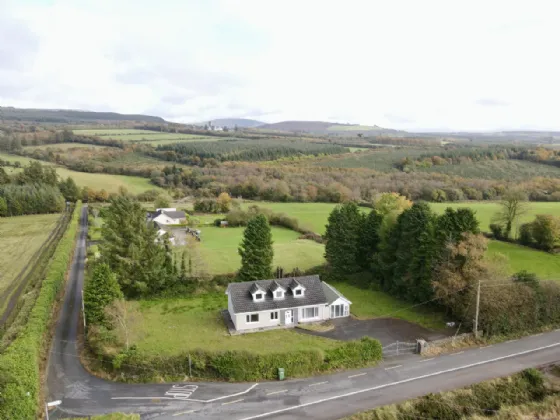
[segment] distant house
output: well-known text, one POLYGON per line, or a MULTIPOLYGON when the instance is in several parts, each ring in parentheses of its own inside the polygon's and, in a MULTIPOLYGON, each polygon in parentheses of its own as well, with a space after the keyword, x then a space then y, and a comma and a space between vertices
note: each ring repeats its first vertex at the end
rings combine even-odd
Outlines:
POLYGON ((235 283, 230 283, 226 291, 228 298, 228 313, 235 330, 239 332, 272 328, 277 327, 292 327, 301 323, 316 322, 336 318, 349 316, 351 302, 332 286, 320 280, 319 275, 235 283))
POLYGON ((186 215, 184 211, 179 211, 175 208, 160 208, 153 212, 149 212, 147 216, 148 222, 153 222, 160 226, 175 225, 183 223, 186 221, 186 215))

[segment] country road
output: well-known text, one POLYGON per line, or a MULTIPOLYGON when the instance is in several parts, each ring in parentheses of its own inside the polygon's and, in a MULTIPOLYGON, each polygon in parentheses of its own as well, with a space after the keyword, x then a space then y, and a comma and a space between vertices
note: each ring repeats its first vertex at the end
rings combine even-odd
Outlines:
POLYGON ((547 364, 560 360, 560 330, 482 348, 473 349, 429 359, 413 355, 388 359, 376 368, 364 369, 304 379, 288 380, 282 382, 244 383, 195 382, 171 384, 126 384, 107 381, 91 376, 80 364, 76 346, 86 250, 87 224, 87 207, 83 207, 79 235, 63 305, 50 352, 46 393, 49 401, 61 399, 62 404, 50 412, 51 419, 106 413, 115 411, 140 413, 143 419, 227 419, 236 420, 269 419, 337 419, 356 412, 426 394, 464 386, 492 378, 511 374, 526 368, 547 364))

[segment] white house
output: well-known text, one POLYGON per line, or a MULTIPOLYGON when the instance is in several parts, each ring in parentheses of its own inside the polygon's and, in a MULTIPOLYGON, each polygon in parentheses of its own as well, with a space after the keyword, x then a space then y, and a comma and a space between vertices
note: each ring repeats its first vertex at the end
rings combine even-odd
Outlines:
POLYGON ((228 298, 228 311, 236 331, 240 332, 278 327, 291 327, 301 323, 314 322, 349 316, 351 302, 333 287, 326 283, 321 281, 318 275, 270 280, 261 280, 248 282, 230 283, 226 291, 228 298))
POLYGON ((155 210, 157 212, 148 213, 148 221, 157 223, 158 226, 165 225, 175 225, 180 224, 186 221, 186 216, 185 212, 181 211, 177 211, 176 208, 160 208, 155 210))

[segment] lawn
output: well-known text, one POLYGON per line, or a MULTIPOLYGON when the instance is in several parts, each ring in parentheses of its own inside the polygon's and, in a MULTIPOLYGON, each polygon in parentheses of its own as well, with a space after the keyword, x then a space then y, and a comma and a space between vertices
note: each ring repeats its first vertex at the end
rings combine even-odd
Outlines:
MULTIPOLYGON (((438 213, 443 213, 447 207, 451 207, 455 209, 461 207, 469 207, 476 211, 476 215, 480 223, 481 230, 485 231, 489 231, 489 225, 491 222, 493 216, 498 212, 500 207, 497 202, 458 202, 453 203, 430 203, 432 209, 438 213)), ((532 221, 537 214, 550 214, 560 216, 560 202, 528 202, 527 205, 528 209, 527 213, 520 218, 520 223, 532 221)))
MULTIPOLYGON (((118 192, 120 187, 125 187, 131 194, 137 194, 152 189, 160 190, 162 189, 152 184, 149 179, 133 176, 118 175, 94 173, 90 173, 73 171, 63 167, 56 167, 57 174, 63 178, 72 177, 79 187, 87 186, 97 190, 104 189, 108 192, 118 192)), ((52 165, 51 163, 24 157, 0 153, 0 159, 12 162, 20 162, 23 166, 33 161, 37 161, 44 165, 52 165)))
POLYGON ((367 319, 385 317, 389 317, 401 319, 415 323, 427 328, 435 330, 440 330, 445 328, 445 319, 442 313, 436 312, 431 308, 420 306, 413 307, 414 305, 404 301, 395 298, 381 291, 359 288, 348 283, 332 282, 330 284, 337 289, 352 302, 350 310, 352 315, 361 319, 367 319))
POLYGON ((560 256, 552 254, 515 244, 492 240, 489 241, 488 254, 490 255, 499 253, 508 257, 509 269, 509 273, 512 274, 524 270, 537 274, 538 277, 542 279, 560 280, 560 256))
POLYGON ((179 299, 132 301, 128 303, 134 308, 138 308, 140 316, 132 328, 133 341, 138 347, 138 351, 153 354, 167 355, 174 354, 187 350, 202 349, 210 351, 240 350, 258 353, 284 352, 297 350, 322 349, 334 348, 340 343, 336 341, 299 333, 292 330, 279 330, 234 336, 229 336, 219 310, 227 309, 227 296, 223 293, 214 293, 179 299))
MULTIPOLYGON (((238 270, 241 263, 241 259, 238 253, 238 248, 242 240, 244 228, 240 227, 232 228, 221 228, 213 226, 201 226, 201 242, 194 242, 186 247, 189 254, 194 254, 193 263, 196 271, 214 274, 232 273, 238 270)), ((272 227, 272 234, 274 254, 273 267, 280 266, 286 271, 290 271, 296 267, 304 270, 324 263, 324 246, 313 241, 296 239, 301 235, 289 229, 272 227)), ((175 250, 178 256, 186 249, 177 246, 175 250)))
MULTIPOLYGON (((0 218, 0 296, 14 280, 17 275, 28 263, 33 254, 41 248, 41 246, 54 228, 60 216, 59 214, 50 214, 48 215, 34 215, 0 218)), ((5 303, 0 301, 0 308, 5 303)))

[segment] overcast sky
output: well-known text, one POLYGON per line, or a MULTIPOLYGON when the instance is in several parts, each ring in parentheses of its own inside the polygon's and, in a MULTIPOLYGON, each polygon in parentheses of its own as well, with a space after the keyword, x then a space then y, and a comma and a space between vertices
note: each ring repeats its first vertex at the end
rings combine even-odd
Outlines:
POLYGON ((65 108, 151 114, 182 123, 224 117, 241 117, 273 122, 290 119, 315 120, 370 124, 410 130, 559 129, 560 67, 560 3, 556 1, 510 1, 351 0, 110 0, 0 0, 0 106, 65 108))

